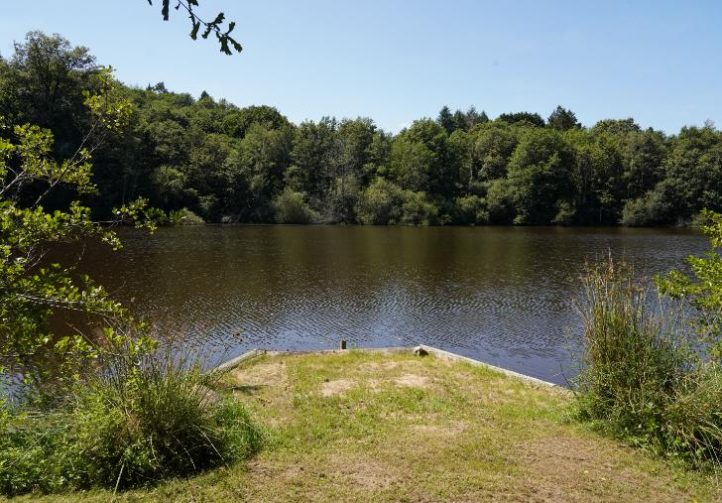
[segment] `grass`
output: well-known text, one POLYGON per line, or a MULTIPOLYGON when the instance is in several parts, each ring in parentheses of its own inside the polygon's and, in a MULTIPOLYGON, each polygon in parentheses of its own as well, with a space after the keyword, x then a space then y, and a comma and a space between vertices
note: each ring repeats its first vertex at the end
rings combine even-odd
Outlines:
POLYGON ((261 356, 225 377, 226 390, 245 404, 253 417, 266 426, 266 446, 253 460, 191 478, 167 482, 153 488, 124 492, 114 496, 111 491, 94 491, 42 497, 28 496, 16 501, 371 501, 675 501, 714 501, 722 494, 712 475, 689 470, 595 433, 588 426, 571 421, 573 399, 567 391, 537 386, 481 368, 431 357, 350 351, 340 354, 261 356))
POLYGON ((691 352, 685 349, 685 338, 671 321, 674 317, 662 309, 657 311, 655 303, 651 303, 649 287, 638 283, 629 266, 610 261, 589 270, 584 279, 587 300, 580 309, 584 325, 584 369, 577 378, 582 418, 597 421, 615 434, 651 443, 663 442, 662 427, 665 422, 665 411, 689 368, 691 352))
POLYGON ((98 487, 120 490, 136 487, 148 487, 168 478, 185 477, 249 458, 262 447, 262 433, 252 420, 242 403, 231 396, 219 396, 210 388, 218 377, 205 375, 195 368, 186 368, 170 359, 159 359, 151 355, 140 356, 140 360, 124 353, 106 359, 108 364, 76 383, 52 405, 46 405, 55 389, 50 382, 47 389, 30 390, 33 394, 40 393, 35 400, 31 395, 21 402, 0 409, 0 494, 51 493, 98 487))
POLYGON ((703 358, 701 354, 713 355, 694 334, 679 304, 667 298, 665 302, 649 302, 650 285, 639 284, 629 266, 610 261, 589 270, 584 280, 586 301, 580 310, 584 324, 584 368, 577 378, 578 418, 592 423, 598 428, 623 440, 655 450, 662 456, 682 458, 693 466, 720 471, 722 451, 722 369, 715 357, 703 358))

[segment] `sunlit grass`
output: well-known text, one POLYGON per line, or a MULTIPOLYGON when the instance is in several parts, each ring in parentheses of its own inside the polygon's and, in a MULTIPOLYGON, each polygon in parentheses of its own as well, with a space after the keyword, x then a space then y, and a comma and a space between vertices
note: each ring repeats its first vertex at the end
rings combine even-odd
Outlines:
MULTIPOLYGON (((266 448, 249 464, 240 464, 186 480, 173 481, 149 490, 121 493, 115 501, 531 501, 712 501, 718 494, 714 481, 705 474, 689 471, 601 436, 571 420, 571 395, 563 390, 536 386, 481 368, 431 357, 421 358, 404 354, 351 353, 260 357, 226 376, 226 390, 244 403, 254 418, 266 427, 266 448)), ((64 501, 107 501, 113 495, 100 491, 44 499, 64 501)))

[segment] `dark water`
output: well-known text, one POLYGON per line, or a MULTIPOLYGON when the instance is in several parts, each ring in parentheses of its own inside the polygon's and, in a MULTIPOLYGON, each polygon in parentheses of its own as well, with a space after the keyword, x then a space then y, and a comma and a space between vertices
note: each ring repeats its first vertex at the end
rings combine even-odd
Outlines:
POLYGON ((689 231, 665 230, 535 228, 444 228, 293 226, 202 226, 164 229, 151 236, 135 232, 122 233, 127 246, 119 255, 100 249, 86 253, 82 267, 152 322, 155 328, 190 347, 201 348, 209 363, 234 356, 250 348, 330 348, 343 338, 354 347, 427 343, 547 380, 562 382, 574 372, 580 329, 573 303, 581 291, 579 277, 586 261, 605 257, 609 252, 634 264, 638 274, 645 276, 671 269, 687 255, 704 251, 705 239, 689 231))

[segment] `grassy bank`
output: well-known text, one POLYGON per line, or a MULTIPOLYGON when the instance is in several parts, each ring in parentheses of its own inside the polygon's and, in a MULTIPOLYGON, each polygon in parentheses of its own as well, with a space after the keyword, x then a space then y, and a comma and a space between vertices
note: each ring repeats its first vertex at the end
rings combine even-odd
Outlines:
POLYGON ((689 471, 599 435, 571 420, 572 397, 565 391, 536 386, 483 369, 430 357, 419 358, 412 355, 353 352, 341 354, 261 357, 244 365, 225 378, 228 392, 236 396, 267 429, 267 447, 248 464, 239 464, 189 479, 168 482, 154 488, 117 494, 101 491, 54 496, 22 498, 18 501, 500 501, 713 501, 721 495, 711 476, 689 471))

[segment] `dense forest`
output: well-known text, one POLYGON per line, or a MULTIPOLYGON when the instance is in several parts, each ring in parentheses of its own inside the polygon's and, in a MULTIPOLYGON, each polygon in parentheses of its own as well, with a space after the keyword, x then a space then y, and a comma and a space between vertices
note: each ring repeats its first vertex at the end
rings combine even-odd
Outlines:
MULTIPOLYGON (((152 205, 170 214, 197 215, 208 222, 247 222, 396 224, 645 225, 689 224, 702 209, 722 210, 722 134, 710 122, 701 127, 684 127, 676 136, 638 126, 632 118, 601 120, 590 128, 582 127, 572 111, 558 106, 547 119, 530 112, 507 113, 493 119, 473 108, 453 112, 445 106, 435 119, 421 118, 396 135, 383 131, 369 118, 341 119, 330 118, 293 124, 272 106, 238 107, 203 93, 197 99, 186 93, 170 92, 162 82, 144 89, 123 86, 134 107, 130 126, 107 136, 102 146, 93 153, 96 193, 84 197, 99 219, 107 215, 112 208, 142 196, 152 205)), ((100 80, 92 78, 101 68, 87 48, 73 46, 61 36, 31 32, 9 57, 0 57, 0 136, 12 135, 12 124, 32 123, 53 131, 57 159, 68 158, 81 144, 90 124, 84 98, 100 80)), ((74 194, 60 194, 46 204, 63 206, 74 194)), ((30 198, 34 187, 25 187, 30 198)))

